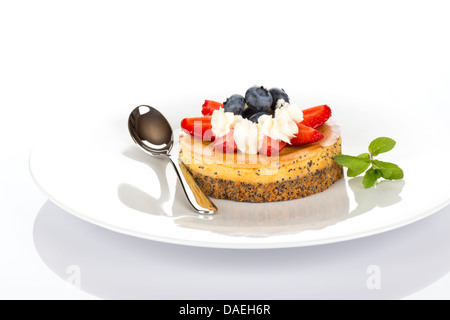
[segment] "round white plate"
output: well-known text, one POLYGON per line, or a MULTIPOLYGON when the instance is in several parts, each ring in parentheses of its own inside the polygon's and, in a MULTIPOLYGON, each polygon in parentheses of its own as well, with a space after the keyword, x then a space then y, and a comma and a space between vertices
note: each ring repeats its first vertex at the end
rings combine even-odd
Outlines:
MULTIPOLYGON (((357 154, 365 152, 370 141, 379 136, 387 136, 397 140, 397 145, 393 150, 377 157, 381 160, 397 163, 405 172, 404 180, 379 182, 375 187, 366 190, 362 186, 360 177, 350 179, 345 177, 324 192, 302 199, 283 202, 259 204, 243 203, 213 199, 219 209, 218 215, 206 217, 198 215, 193 211, 185 198, 171 166, 163 160, 150 157, 139 150, 128 135, 127 126, 128 115, 134 106, 109 110, 105 107, 89 112, 69 115, 70 121, 56 123, 36 145, 30 156, 30 166, 33 178, 54 203, 78 217, 111 230, 138 237, 177 244, 225 248, 276 248, 315 245, 353 239, 394 229, 426 217, 450 203, 448 184, 450 172, 447 168, 450 151, 448 147, 449 131, 438 118, 385 99, 377 102, 326 95, 319 95, 296 100, 291 94, 291 99, 303 108, 326 103, 332 108, 334 120, 340 124, 343 138, 343 154, 357 154)), ((173 101, 160 107, 175 129, 179 130, 179 121, 184 117, 199 116, 204 97, 199 95, 182 101, 173 101)), ((220 95, 216 100, 225 99, 220 95)))

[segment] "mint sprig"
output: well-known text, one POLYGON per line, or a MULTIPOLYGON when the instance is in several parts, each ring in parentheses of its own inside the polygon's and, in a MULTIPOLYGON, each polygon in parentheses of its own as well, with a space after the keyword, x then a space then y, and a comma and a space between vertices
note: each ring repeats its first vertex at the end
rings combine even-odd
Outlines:
POLYGON ((348 168, 347 173, 347 177, 355 177, 365 172, 365 174, 362 182, 365 188, 371 188, 381 177, 388 180, 398 180, 404 178, 403 170, 396 164, 373 159, 381 153, 385 153, 393 149, 396 143, 393 139, 386 137, 380 137, 371 142, 368 148, 369 153, 364 153, 357 156, 343 155, 344 154, 336 155, 334 158, 337 163, 348 168))

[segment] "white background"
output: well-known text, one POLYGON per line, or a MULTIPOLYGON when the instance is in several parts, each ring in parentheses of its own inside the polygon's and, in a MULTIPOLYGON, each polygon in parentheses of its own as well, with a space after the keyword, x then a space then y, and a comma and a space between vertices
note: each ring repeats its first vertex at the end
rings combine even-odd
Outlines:
MULTIPOLYGON (((79 121, 81 131, 84 119, 93 108, 131 110, 135 105, 147 103, 164 109, 164 102, 194 93, 205 99, 210 91, 242 92, 254 84, 282 87, 298 95, 322 92, 366 99, 385 96, 398 101, 398 107, 407 112, 411 106, 444 118, 450 116, 450 63, 449 22, 450 5, 446 1, 220 1, 0 1, 0 220, 0 298, 15 299, 172 298, 337 298, 450 299, 449 251, 444 244, 448 243, 449 207, 420 222, 385 234, 339 244, 297 249, 241 252, 173 246, 121 236, 80 221, 52 205, 33 183, 28 172, 28 156, 39 137, 51 130, 54 123, 79 121), (367 268, 372 265, 380 266, 384 286, 379 290, 369 290, 366 285, 367 268), (81 290, 69 285, 66 280, 71 279, 71 266, 81 267, 81 290), (198 272, 199 263, 205 267, 204 274, 198 272)), ((430 123, 404 124, 399 118, 399 126, 414 125, 425 134, 430 123)), ((447 143, 449 137, 430 137, 447 143)), ((431 153, 425 146, 417 147, 431 153)))

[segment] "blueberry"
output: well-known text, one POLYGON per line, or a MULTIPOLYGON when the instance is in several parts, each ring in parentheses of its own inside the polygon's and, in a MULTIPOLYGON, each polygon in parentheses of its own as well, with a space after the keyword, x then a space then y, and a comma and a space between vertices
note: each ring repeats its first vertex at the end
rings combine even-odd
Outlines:
POLYGON ((258 111, 268 111, 271 107, 273 100, 272 96, 268 90, 261 86, 262 87, 255 87, 257 86, 249 88, 245 94, 245 100, 248 106, 258 111))
POLYGON ((263 115, 267 115, 271 116, 271 114, 267 112, 258 112, 254 114, 247 120, 249 120, 253 122, 257 123, 260 116, 261 117, 263 115))
POLYGON ((283 99, 284 101, 290 103, 289 98, 288 96, 283 89, 275 88, 271 88, 269 91, 273 98, 273 101, 271 107, 272 110, 275 111, 275 108, 277 103, 279 99, 283 99))
POLYGON ((255 114, 259 112, 260 111, 253 109, 255 108, 250 107, 246 107, 248 108, 245 108, 241 114, 243 118, 248 119, 255 114))
POLYGON ((240 115, 244 109, 245 105, 245 100, 243 96, 238 94, 235 94, 231 96, 223 103, 224 112, 232 112, 236 115, 240 115))
POLYGON ((272 116, 271 113, 270 113, 266 111, 259 111, 255 109, 252 107, 248 107, 241 113, 242 117, 251 121, 257 123, 260 116, 264 115, 268 115, 272 116))

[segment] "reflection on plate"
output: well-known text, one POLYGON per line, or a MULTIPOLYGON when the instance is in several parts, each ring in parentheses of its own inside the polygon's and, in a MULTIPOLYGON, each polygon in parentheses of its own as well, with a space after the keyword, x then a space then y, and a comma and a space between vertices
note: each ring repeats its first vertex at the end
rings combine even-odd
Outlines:
POLYGON ((386 207, 391 206, 401 201, 400 194, 405 184, 405 180, 389 181, 381 181, 373 188, 366 190, 362 185, 362 177, 356 177, 349 180, 341 179, 323 193, 317 194, 301 199, 287 201, 266 203, 244 203, 224 200, 214 199, 220 210, 218 214, 213 216, 187 215, 184 200, 184 195, 180 185, 173 181, 169 181, 176 185, 175 195, 172 196, 166 171, 168 163, 157 159, 147 157, 135 148, 131 147, 126 149, 123 154, 133 160, 142 162, 155 172, 161 189, 160 198, 156 199, 139 189, 128 184, 121 184, 118 189, 119 198, 123 204, 133 209, 152 215, 161 215, 175 218, 175 223, 181 227, 207 231, 237 237, 265 237, 277 235, 292 234, 307 230, 319 230, 364 213, 378 207, 386 207), (350 207, 350 201, 346 186, 347 182, 357 205, 352 210, 350 207), (174 205, 165 210, 160 204, 170 203, 174 205))
POLYGON ((184 206, 177 205, 180 201, 182 204, 184 195, 179 185, 175 181, 176 187, 175 196, 168 202, 173 203, 173 207, 166 211, 161 207, 147 205, 151 203, 167 203, 171 196, 168 178, 165 173, 168 162, 141 157, 142 153, 134 148, 128 148, 123 154, 137 161, 141 161, 153 169, 158 179, 161 190, 161 195, 165 198, 152 199, 152 196, 128 184, 123 184, 119 186, 118 192, 120 200, 129 207, 146 213, 176 217, 175 222, 182 227, 208 231, 226 235, 250 237, 265 237, 273 235, 291 234, 306 230, 321 229, 350 217, 349 201, 343 178, 327 190, 327 198, 314 195, 301 199, 288 201, 267 203, 242 203, 232 201, 213 199, 219 208, 219 214, 211 216, 187 215, 184 206))
POLYGON ((176 223, 183 227, 207 230, 213 232, 235 236, 254 237, 264 237, 276 235, 293 234, 307 230, 320 230, 344 220, 351 218, 369 211, 377 206, 389 206, 401 201, 400 193, 405 183, 404 181, 394 181, 390 183, 382 182, 367 193, 361 185, 361 178, 354 178, 348 182, 358 204, 354 209, 350 211, 350 203, 345 184, 343 178, 326 191, 326 196, 314 195, 303 199, 265 204, 237 203, 223 200, 219 202, 220 207, 225 214, 214 216, 208 221, 194 217, 185 217, 177 219, 176 223))

